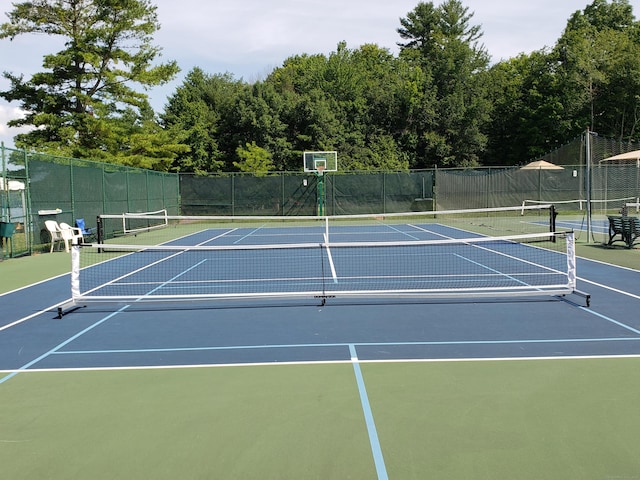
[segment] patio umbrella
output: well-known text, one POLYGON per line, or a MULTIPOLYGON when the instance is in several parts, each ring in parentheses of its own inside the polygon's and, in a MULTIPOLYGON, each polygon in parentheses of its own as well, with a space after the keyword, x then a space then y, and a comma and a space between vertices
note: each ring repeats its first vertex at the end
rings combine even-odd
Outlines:
POLYGON ((615 162, 636 161, 636 165, 640 165, 640 150, 633 151, 617 155, 603 159, 601 162, 606 162, 610 161, 615 162))
POLYGON ((538 160, 540 161, 535 161, 528 164, 522 167, 521 166, 521 170, 561 170, 564 168, 562 167, 543 160, 538 160))

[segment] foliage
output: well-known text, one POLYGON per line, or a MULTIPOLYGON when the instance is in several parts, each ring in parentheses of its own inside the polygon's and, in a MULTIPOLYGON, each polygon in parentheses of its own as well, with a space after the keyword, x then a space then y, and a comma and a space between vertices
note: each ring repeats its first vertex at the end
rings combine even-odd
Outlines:
POLYGON ((248 84, 228 73, 211 75, 198 66, 187 74, 157 119, 144 94, 137 92, 130 84, 146 87, 169 81, 178 70, 174 62, 152 67, 160 51, 149 42, 159 26, 151 0, 35 0, 15 4, 7 22, 0 27, 0 38, 12 38, 26 32, 64 37, 66 49, 43 58, 44 71, 28 79, 6 72, 12 87, 0 96, 21 103, 27 118, 14 120, 9 125, 38 127, 16 138, 17 145, 69 156, 86 157, 163 170, 197 173, 238 170, 256 172, 300 170, 303 151, 338 150, 340 170, 403 170, 416 168, 522 164, 563 145, 590 127, 601 135, 630 141, 640 137, 640 28, 628 0, 596 0, 569 17, 566 28, 554 46, 490 64, 489 54, 482 43, 482 27, 473 24, 473 13, 459 0, 444 0, 440 5, 422 1, 399 21, 399 55, 371 43, 351 49, 342 41, 331 54, 302 54, 289 57, 263 80, 248 84))
POLYGON ((576 11, 569 19, 565 30, 553 49, 538 51, 499 63, 490 69, 491 97, 494 104, 493 118, 486 131, 490 139, 485 163, 504 165, 524 163, 559 147, 589 128, 604 136, 628 140, 637 139, 640 114, 640 27, 627 0, 595 0, 582 11, 576 11))
POLYGON ((242 172, 246 172, 253 173, 259 176, 263 175, 272 170, 274 166, 269 152, 263 148, 257 146, 255 142, 246 143, 245 147, 238 147, 237 154, 240 159, 238 162, 234 162, 234 166, 238 168, 242 172))
POLYGON ((502 62, 492 67, 489 75, 491 79, 489 90, 493 108, 493 118, 486 130, 489 140, 484 165, 509 165, 526 163, 530 159, 537 158, 566 142, 568 132, 572 131, 571 125, 566 113, 566 107, 559 88, 557 75, 552 74, 554 65, 553 58, 546 51, 537 51, 502 62))
POLYGON ((583 129, 587 127, 604 134, 624 138, 637 135, 637 131, 640 109, 640 25, 633 16, 631 7, 627 0, 613 0, 610 4, 603 0, 595 0, 581 12, 577 12, 570 18, 566 29, 559 41, 554 52, 561 67, 559 71, 563 84, 566 102, 570 109, 567 114, 579 121, 583 129))
POLYGON ((437 8, 431 3, 420 3, 401 23, 398 33, 406 42, 400 44, 401 56, 421 67, 432 81, 425 85, 427 89, 433 89, 435 104, 433 108, 434 119, 429 126, 418 131, 422 139, 421 151, 415 152, 431 160, 427 163, 448 166, 477 166, 487 140, 482 130, 489 118, 490 106, 488 101, 484 75, 489 63, 489 57, 483 46, 478 43, 482 35, 481 28, 470 24, 473 14, 458 0, 447 0, 437 8))
POLYGON ((152 35, 159 27, 155 7, 147 0, 33 0, 13 4, 13 10, 8 13, 9 22, 0 25, 0 38, 12 39, 22 34, 42 34, 63 38, 65 48, 59 52, 46 55, 43 59, 43 71, 35 74, 28 81, 23 76, 5 72, 4 76, 11 82, 11 89, 0 93, 5 100, 20 102, 27 116, 9 122, 9 126, 30 126, 36 128, 16 137, 16 146, 70 156, 110 159, 139 155, 140 148, 130 152, 123 151, 123 133, 128 134, 133 130, 140 130, 146 135, 153 135, 155 130, 150 123, 147 95, 137 91, 130 84, 137 84, 148 87, 165 83, 177 73, 178 68, 175 62, 152 66, 161 49, 151 44, 152 35))
POLYGON ((173 170, 181 172, 192 172, 200 174, 225 169, 224 156, 220 146, 226 140, 220 136, 223 113, 231 111, 237 95, 246 87, 229 75, 209 75, 199 68, 194 68, 186 77, 183 83, 169 99, 164 112, 161 117, 165 127, 183 133, 184 141, 191 149, 178 155, 172 165, 173 170))

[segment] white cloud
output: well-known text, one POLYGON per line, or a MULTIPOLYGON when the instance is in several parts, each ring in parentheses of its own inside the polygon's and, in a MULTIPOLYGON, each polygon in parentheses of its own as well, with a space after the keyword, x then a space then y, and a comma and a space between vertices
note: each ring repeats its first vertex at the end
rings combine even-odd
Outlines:
MULTIPOLYGON (((356 48, 365 43, 373 43, 397 53, 399 19, 415 9, 420 0, 238 0, 205 2, 201 0, 153 0, 162 29, 154 35, 154 43, 164 49, 160 61, 176 60, 183 71, 175 81, 150 92, 152 103, 157 110, 162 110, 167 98, 190 70, 197 66, 209 73, 233 73, 235 77, 250 81, 262 78, 290 56, 301 54, 331 53, 340 41, 346 41, 349 48, 356 48)), ((538 0, 534 2, 495 0, 461 0, 474 14, 472 24, 481 24, 484 35, 482 41, 495 61, 555 45, 572 13, 585 8, 593 0, 538 0)), ((0 40, 0 62, 3 71, 28 75, 39 71, 43 54, 60 50, 58 41, 42 35, 16 37, 15 41, 0 40)), ((636 14, 640 13, 640 0, 630 0, 636 14)), ((8 82, 0 77, 0 91, 6 89, 8 82)), ((10 3, 3 2, 4 10, 9 11, 10 3)))
POLYGON ((6 125, 8 121, 24 117, 25 113, 20 108, 4 104, 0 104, 0 141, 4 142, 5 147, 9 147, 10 148, 14 146, 13 137, 18 134, 27 132, 31 130, 29 127, 11 128, 6 125))

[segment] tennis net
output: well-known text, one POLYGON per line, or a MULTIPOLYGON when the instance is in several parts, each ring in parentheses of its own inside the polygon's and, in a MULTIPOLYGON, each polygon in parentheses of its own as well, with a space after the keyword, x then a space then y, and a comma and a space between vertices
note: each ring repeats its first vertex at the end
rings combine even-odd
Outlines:
POLYGON ((542 201, 534 200, 524 200, 522 204, 524 206, 546 205, 553 204, 554 208, 559 211, 583 211, 587 209, 588 202, 593 210, 605 213, 614 213, 619 211, 624 205, 629 203, 638 202, 638 197, 622 197, 624 198, 606 199, 593 199, 589 200, 583 199, 557 200, 552 201, 546 200, 542 201))
MULTIPOLYGON (((328 297, 487 297, 545 295, 560 295, 576 293, 575 250, 573 233, 544 233, 491 237, 477 235, 458 238, 430 238, 423 226, 409 224, 395 227, 402 234, 409 232, 416 237, 410 240, 329 242, 326 238, 318 242, 259 244, 237 240, 251 238, 251 229, 231 229, 222 233, 206 231, 159 245, 105 244, 74 246, 72 252, 72 305, 76 306, 96 302, 119 302, 227 300, 244 300, 278 298, 319 298, 324 303, 328 297)), ((302 238, 319 233, 299 232, 302 238)), ((326 226, 321 226, 320 233, 323 237, 326 226)), ((354 225, 346 225, 345 230, 352 230, 354 225)))
POLYGON ((452 238, 470 235, 499 236, 549 232, 555 231, 556 212, 552 204, 479 209, 378 214, 328 216, 174 216, 151 214, 106 214, 98 216, 98 243, 120 243, 144 245, 154 245, 189 237, 204 230, 224 232, 228 230, 251 229, 250 241, 263 244, 354 240, 361 241, 416 240, 416 235, 398 230, 407 225, 416 225, 429 230, 440 239, 452 238))

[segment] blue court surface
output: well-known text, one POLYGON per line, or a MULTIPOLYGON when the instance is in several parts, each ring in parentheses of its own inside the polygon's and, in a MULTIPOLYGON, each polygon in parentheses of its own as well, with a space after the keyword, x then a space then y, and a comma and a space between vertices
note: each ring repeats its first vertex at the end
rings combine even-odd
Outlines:
POLYGON ((616 355, 640 354, 640 315, 635 314, 640 307, 640 272, 587 260, 578 259, 578 288, 591 294, 591 307, 585 307, 581 298, 575 296, 489 299, 390 299, 384 298, 330 299, 323 307, 318 299, 287 299, 240 303, 236 301, 90 305, 69 313, 60 320, 56 318, 56 307, 69 299, 69 276, 63 276, 0 297, 3 313, 0 340, 0 369, 9 370, 246 363, 259 362, 294 362, 350 360, 355 346, 359 360, 371 360, 616 355))
MULTIPOLYGON (((577 288, 591 295, 590 307, 577 295, 544 295, 540 296, 429 298, 379 295, 375 289, 402 288, 415 281, 430 283, 444 267, 432 272, 429 266, 440 262, 451 269, 450 287, 463 288, 478 280, 484 259, 458 253, 434 254, 430 250, 398 254, 389 262, 387 253, 366 250, 356 255, 357 262, 341 258, 342 250, 305 252, 301 257, 288 250, 276 250, 276 257, 251 250, 232 251, 233 259, 221 256, 229 251, 195 252, 167 270, 140 271, 130 276, 118 271, 114 295, 130 293, 141 296, 171 283, 169 292, 188 287, 199 294, 226 291, 232 283, 231 298, 204 301, 198 298, 189 301, 90 303, 57 319, 57 307, 70 301, 70 276, 65 275, 1 296, 0 349, 0 391, 31 370, 40 372, 117 369, 160 369, 182 367, 248 368, 269 365, 308 365, 345 364, 354 366, 353 387, 358 390, 376 478, 421 478, 394 474, 382 458, 393 458, 393 451, 374 429, 380 413, 371 408, 367 394, 368 379, 359 366, 377 363, 475 362, 550 359, 598 360, 607 357, 640 357, 640 272, 579 258, 577 262, 577 288), (314 291, 320 278, 343 288, 361 290, 370 279, 375 278, 371 295, 326 299, 296 295, 246 300, 233 295, 239 292, 262 292, 273 287, 278 292, 314 291), (204 264, 228 263, 233 275, 214 283, 199 268, 189 269, 183 266, 204 264), (384 275, 392 266, 404 274, 384 275), (307 266, 315 261, 318 267, 309 271, 307 266)), ((277 231, 207 232, 189 240, 195 245, 211 244, 213 238, 231 244, 263 243, 277 231)), ((500 268, 509 280, 522 284, 522 253, 516 263, 501 263, 515 255, 499 250, 500 268)), ((388 233, 390 242, 419 234, 422 229, 399 227, 388 233)), ((288 243, 321 242, 322 229, 309 237, 305 231, 293 238, 287 233, 288 243)), ((163 267, 176 260, 166 261, 167 252, 153 252, 163 267)), ((526 271, 526 281, 539 277, 539 272, 526 271)), ((640 470, 630 472, 623 473, 640 479, 640 470)), ((627 458, 627 465, 637 465, 627 458)))

